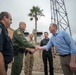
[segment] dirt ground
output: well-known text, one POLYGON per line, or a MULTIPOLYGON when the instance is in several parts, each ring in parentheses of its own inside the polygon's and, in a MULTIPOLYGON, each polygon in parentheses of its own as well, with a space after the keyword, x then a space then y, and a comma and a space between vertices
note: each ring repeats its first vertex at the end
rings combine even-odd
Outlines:
MULTIPOLYGON (((34 62, 33 71, 38 72, 44 72, 44 68, 42 58, 39 57, 39 51, 36 51, 34 54, 34 62)), ((61 75, 62 72, 60 64, 60 60, 58 55, 56 55, 56 58, 53 58, 54 71, 54 73, 60 73, 61 75)), ((23 70, 24 68, 24 61, 25 57, 24 55, 23 64, 23 70)), ((11 68, 11 64, 10 63, 9 68, 11 68)), ((48 68, 49 70, 49 67, 48 68)))

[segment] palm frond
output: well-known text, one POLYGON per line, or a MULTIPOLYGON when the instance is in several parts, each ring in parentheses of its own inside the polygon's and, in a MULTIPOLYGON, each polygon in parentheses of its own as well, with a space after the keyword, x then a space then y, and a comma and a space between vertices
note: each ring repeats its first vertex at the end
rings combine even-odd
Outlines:
POLYGON ((31 22, 33 19, 34 18, 30 18, 31 22))
POLYGON ((37 6, 33 6, 30 10, 30 14, 29 12, 28 16, 33 17, 29 19, 32 20, 33 20, 34 17, 37 21, 38 20, 38 16, 46 16, 42 13, 43 11, 43 9, 39 9, 41 8, 37 6))
POLYGON ((28 16, 32 16, 32 13, 29 13, 28 16))

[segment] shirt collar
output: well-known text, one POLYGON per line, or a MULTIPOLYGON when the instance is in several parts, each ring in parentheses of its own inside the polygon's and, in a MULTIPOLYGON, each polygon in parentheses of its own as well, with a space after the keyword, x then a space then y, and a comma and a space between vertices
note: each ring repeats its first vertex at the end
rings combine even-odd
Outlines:
POLYGON ((46 39, 46 38, 43 39, 48 40, 49 38, 46 39))
POLYGON ((59 31, 57 30, 55 34, 52 35, 55 36, 57 35, 59 31))
POLYGON ((19 28, 17 29, 19 29, 23 32, 25 31, 19 28))

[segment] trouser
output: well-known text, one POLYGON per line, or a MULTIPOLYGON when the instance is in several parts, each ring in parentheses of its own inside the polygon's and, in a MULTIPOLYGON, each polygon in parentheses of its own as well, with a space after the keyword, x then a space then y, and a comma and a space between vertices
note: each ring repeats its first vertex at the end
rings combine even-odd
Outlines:
POLYGON ((23 61, 23 54, 21 53, 16 54, 18 55, 14 55, 14 63, 12 64, 11 75, 20 75, 22 69, 23 61))
POLYGON ((69 55, 67 56, 63 56, 65 57, 60 56, 61 65, 64 75, 76 75, 76 71, 72 71, 70 68, 70 61, 71 57, 70 59, 71 56, 69 55))
POLYGON ((48 70, 47 59, 49 63, 49 73, 50 75, 54 75, 53 66, 53 61, 52 54, 51 50, 47 51, 43 51, 42 55, 44 66, 44 71, 45 75, 48 75, 48 70))
POLYGON ((32 75, 32 71, 33 67, 34 58, 33 54, 31 54, 28 52, 25 57, 25 64, 24 71, 25 75, 32 75))

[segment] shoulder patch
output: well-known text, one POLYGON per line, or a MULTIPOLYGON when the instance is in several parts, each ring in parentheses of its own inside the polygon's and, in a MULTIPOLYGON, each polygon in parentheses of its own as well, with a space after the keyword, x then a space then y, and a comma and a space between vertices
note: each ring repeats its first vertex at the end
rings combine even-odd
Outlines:
POLYGON ((2 30, 0 27, 0 35, 2 31, 2 30))
POLYGON ((22 33, 19 31, 17 31, 18 36, 20 34, 22 33))

